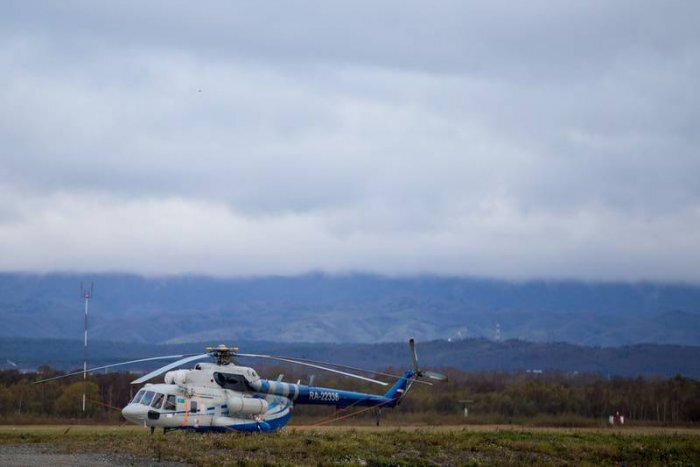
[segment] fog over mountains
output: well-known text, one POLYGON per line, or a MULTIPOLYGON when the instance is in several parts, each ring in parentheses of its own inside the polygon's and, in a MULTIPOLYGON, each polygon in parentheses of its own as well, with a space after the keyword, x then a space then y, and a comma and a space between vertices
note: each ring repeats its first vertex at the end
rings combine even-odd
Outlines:
MULTIPOLYGON (((515 340, 496 342, 484 339, 469 338, 449 342, 444 340, 420 341, 417 348, 421 367, 446 369, 455 368, 467 371, 494 371, 515 372, 520 371, 580 373, 605 375, 644 376, 672 376, 679 374, 700 379, 700 347, 692 346, 645 344, 630 346, 598 348, 561 343, 533 343, 515 340)), ((294 343, 237 340, 235 344, 244 352, 272 354, 315 359, 370 369, 392 369, 399 371, 410 367, 411 359, 407 342, 370 344, 294 343)), ((82 369, 83 343, 82 339, 36 339, 0 337, 0 369, 34 369, 44 365, 65 370, 82 369)), ((90 345, 90 368, 152 356, 202 352, 209 342, 165 345, 92 341, 90 345)), ((141 372, 150 371, 164 364, 164 360, 139 363, 115 369, 141 372)), ((280 367, 275 363, 258 359, 241 358, 239 363, 259 367, 280 367)), ((319 374, 314 370, 305 369, 308 374, 319 374)), ((301 369, 293 366, 295 373, 301 369)))
POLYGON ((364 343, 401 342, 411 335, 421 341, 478 337, 602 346, 617 346, 642 343, 700 345, 700 286, 645 283, 594 283, 555 281, 514 282, 468 278, 423 276, 419 277, 393 278, 361 274, 336 276, 317 274, 298 276, 225 279, 196 276, 178 276, 155 278, 118 274, 81 275, 71 274, 32 275, 0 273, 0 337, 79 339, 82 335, 83 304, 79 294, 81 281, 95 281, 95 292, 90 311, 90 339, 156 344, 202 342, 233 344, 237 341, 364 343))

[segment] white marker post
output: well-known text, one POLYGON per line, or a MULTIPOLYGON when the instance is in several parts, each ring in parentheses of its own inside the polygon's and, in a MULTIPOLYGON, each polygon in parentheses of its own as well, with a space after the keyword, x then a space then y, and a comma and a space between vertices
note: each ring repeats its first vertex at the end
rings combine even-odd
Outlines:
POLYGON ((83 383, 82 409, 83 413, 86 411, 86 399, 87 369, 88 347, 88 304, 93 294, 94 283, 92 283, 89 289, 84 288, 81 282, 81 294, 85 301, 84 314, 84 360, 83 383))

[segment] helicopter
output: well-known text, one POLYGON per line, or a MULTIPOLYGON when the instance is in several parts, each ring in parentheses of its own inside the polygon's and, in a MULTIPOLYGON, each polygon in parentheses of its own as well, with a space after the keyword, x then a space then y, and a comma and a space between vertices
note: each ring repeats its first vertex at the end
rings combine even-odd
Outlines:
MULTIPOLYGON (((92 368, 88 372, 124 365, 157 360, 178 359, 133 381, 132 385, 145 384, 120 412, 127 421, 150 429, 152 434, 156 428, 162 428, 164 433, 173 430, 182 430, 200 432, 258 432, 269 433, 279 431, 290 421, 294 406, 303 404, 335 406, 337 410, 361 407, 373 408, 378 425, 382 408, 392 408, 399 405, 414 383, 432 384, 429 380, 441 382, 448 380, 444 374, 419 368, 414 338, 408 340, 414 366, 399 376, 387 373, 307 359, 260 354, 240 353, 237 347, 221 345, 214 347, 207 347, 205 353, 152 357, 92 368), (309 367, 389 387, 386 382, 353 373, 347 370, 365 372, 397 379, 384 394, 372 394, 317 386, 282 381, 264 379, 251 367, 238 365, 238 358, 265 359, 309 367), (212 358, 215 362, 199 362, 191 369, 175 369, 188 363, 212 358), (163 383, 146 383, 165 372, 163 383)), ((43 382, 84 373, 80 371, 37 381, 43 382)))

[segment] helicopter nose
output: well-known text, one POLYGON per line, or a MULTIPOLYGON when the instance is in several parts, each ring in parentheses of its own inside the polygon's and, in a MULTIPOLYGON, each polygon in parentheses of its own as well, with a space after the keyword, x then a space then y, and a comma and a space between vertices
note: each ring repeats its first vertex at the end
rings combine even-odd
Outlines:
POLYGON ((143 423, 145 421, 148 409, 148 407, 140 404, 135 404, 131 403, 124 407, 121 412, 125 419, 132 423, 139 424, 143 423))

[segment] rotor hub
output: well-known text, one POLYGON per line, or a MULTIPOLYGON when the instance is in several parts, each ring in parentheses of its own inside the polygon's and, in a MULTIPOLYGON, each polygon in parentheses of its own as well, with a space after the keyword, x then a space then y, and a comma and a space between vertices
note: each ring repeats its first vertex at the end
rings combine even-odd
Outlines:
POLYGON ((234 355, 238 350, 238 347, 233 346, 229 347, 222 344, 216 347, 207 347, 206 352, 216 359, 216 363, 219 365, 227 365, 231 363, 234 355))

